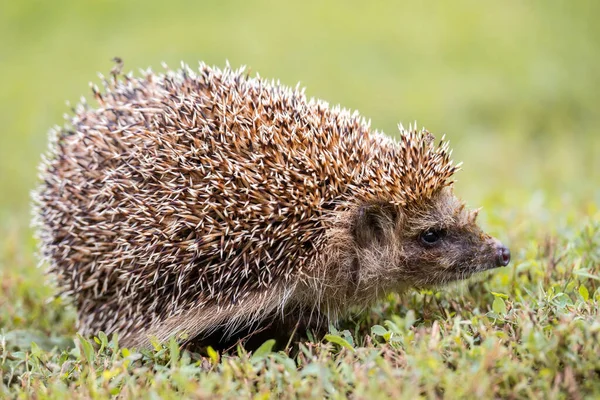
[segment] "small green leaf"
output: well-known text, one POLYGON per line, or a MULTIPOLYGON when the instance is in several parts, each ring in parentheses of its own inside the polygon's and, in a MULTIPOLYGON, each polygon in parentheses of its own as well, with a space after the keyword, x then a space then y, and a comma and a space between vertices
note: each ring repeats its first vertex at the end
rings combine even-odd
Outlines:
POLYGON ((385 336, 388 332, 388 330, 382 326, 380 325, 375 325, 371 327, 371 334, 374 335, 381 336, 385 336))
POLYGON ((219 353, 216 351, 210 346, 209 345, 206 349, 207 353, 213 365, 214 365, 218 364, 219 360, 219 353))
POLYGON ((584 301, 588 301, 589 297, 589 292, 587 288, 582 284, 579 287, 579 293, 583 299, 584 301))
MULTIPOLYGON (((385 328, 386 328, 388 333, 402 334, 403 330, 396 323, 390 320, 385 320, 387 321, 384 321, 385 328)), ((403 321, 399 318, 397 318, 397 321, 403 321)))
POLYGON ((508 295, 501 293, 491 291, 491 294, 495 296, 497 298, 508 299, 509 297, 508 295))
POLYGON ((108 338, 106 334, 103 332, 101 330, 98 334, 98 337, 103 345, 106 346, 108 343, 108 338))
POLYGON ((38 358, 41 356, 42 352, 38 345, 35 342, 31 342, 31 353, 34 357, 38 358))
POLYGON ((272 352, 272 350, 276 342, 274 339, 270 339, 266 341, 252 354, 252 359, 258 359, 263 357, 272 352))
POLYGON ((98 353, 102 353, 104 349, 108 346, 108 339, 105 333, 100 331, 98 334, 98 337, 96 337, 93 339, 97 342, 96 343, 100 344, 100 348, 98 351, 98 353))
POLYGON ((82 336, 78 334, 77 336, 81 347, 82 352, 85 358, 89 364, 93 363, 95 357, 95 353, 92 344, 86 339, 82 336))
POLYGON ((495 297, 492 307, 493 311, 497 314, 501 316, 505 315, 507 311, 505 302, 502 298, 502 297, 497 296, 499 297, 495 297))
POLYGON ((175 366, 179 360, 180 354, 180 348, 178 343, 175 337, 173 335, 170 339, 169 344, 169 348, 171 364, 173 366, 175 366))
POLYGON ((325 335, 325 339, 329 342, 336 344, 340 346, 348 349, 352 351, 354 351, 354 349, 346 340, 341 337, 337 335, 333 335, 329 334, 325 335))
POLYGON ((113 333, 110 345, 113 350, 117 350, 119 348, 118 343, 118 335, 117 333, 113 333))

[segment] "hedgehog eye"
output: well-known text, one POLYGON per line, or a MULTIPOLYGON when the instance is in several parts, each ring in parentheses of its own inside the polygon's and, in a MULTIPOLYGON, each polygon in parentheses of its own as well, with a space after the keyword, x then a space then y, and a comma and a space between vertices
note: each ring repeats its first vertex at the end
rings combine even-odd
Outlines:
POLYGON ((431 246, 436 244, 445 236, 445 232, 444 230, 434 229, 428 229, 420 234, 420 239, 423 244, 427 246, 431 246))

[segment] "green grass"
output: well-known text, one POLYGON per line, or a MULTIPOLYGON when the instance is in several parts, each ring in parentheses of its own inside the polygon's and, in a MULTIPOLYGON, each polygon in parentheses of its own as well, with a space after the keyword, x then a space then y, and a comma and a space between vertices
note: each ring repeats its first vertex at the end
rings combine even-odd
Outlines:
POLYGON ((26 0, 0 4, 0 309, 0 398, 102 398, 117 394, 126 397, 268 397, 441 398, 597 398, 600 394, 600 114, 600 27, 595 20, 600 11, 600 2, 510 1, 495 4, 470 1, 421 3, 413 2, 246 2, 163 2, 67 1, 45 2, 26 0), (458 174, 457 193, 474 207, 484 206, 480 219, 485 228, 510 246, 514 257, 510 267, 450 288, 391 297, 365 313, 351 316, 326 337, 299 344, 292 352, 270 353, 268 343, 254 356, 241 350, 206 358, 180 350, 173 343, 145 354, 119 348, 114 338, 76 339, 74 311, 54 294, 37 263, 29 220, 29 191, 36 185, 35 171, 51 125, 62 123, 65 99, 75 103, 82 94, 89 96, 88 81, 97 82, 96 71, 108 72, 114 55, 124 58, 126 70, 201 60, 214 64, 248 65, 251 70, 291 85, 300 80, 310 94, 357 110, 372 120, 372 126, 394 136, 397 123, 416 120, 435 133, 446 133, 464 167, 458 174))

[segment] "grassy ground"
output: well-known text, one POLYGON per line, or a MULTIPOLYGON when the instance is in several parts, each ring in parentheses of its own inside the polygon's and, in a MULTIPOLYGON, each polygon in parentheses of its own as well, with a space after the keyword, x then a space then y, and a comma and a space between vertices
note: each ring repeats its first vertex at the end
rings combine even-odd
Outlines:
POLYGON ((40 2, 28 0, 0 4, 0 300, 0 397, 73 398, 102 398, 117 394, 128 397, 256 397, 410 398, 422 397, 597 398, 600 394, 600 109, 600 26, 594 21, 600 10, 600 2, 511 1, 484 5, 474 0, 423 5, 415 3, 322 2, 280 3, 157 2, 71 1, 40 2), (60 123, 65 99, 75 103, 98 71, 107 72, 115 55, 124 57, 126 69, 201 60, 221 65, 228 59, 232 65, 248 64, 253 70, 291 85, 301 80, 311 94, 359 111, 373 120, 373 126, 394 136, 396 123, 417 120, 435 133, 446 133, 465 169, 458 174, 457 192, 473 206, 484 206, 480 219, 487 230, 511 246, 514 262, 507 268, 454 287, 386 299, 367 313, 352 316, 323 338, 300 344, 297 353, 269 353, 269 343, 253 355, 241 350, 205 358, 179 350, 174 344, 146 353, 120 348, 112 338, 76 339, 73 309, 55 299, 37 264, 30 230, 28 193, 35 184, 35 169, 46 142, 47 128, 60 123))

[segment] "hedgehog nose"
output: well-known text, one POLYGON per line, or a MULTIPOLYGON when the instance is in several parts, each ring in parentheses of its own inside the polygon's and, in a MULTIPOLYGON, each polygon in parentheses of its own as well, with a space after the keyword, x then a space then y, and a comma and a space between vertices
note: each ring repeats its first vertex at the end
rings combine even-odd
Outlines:
POLYGON ((496 262, 498 266, 506 266, 509 264, 511 257, 509 249, 503 245, 499 245, 497 248, 497 257, 496 262))

